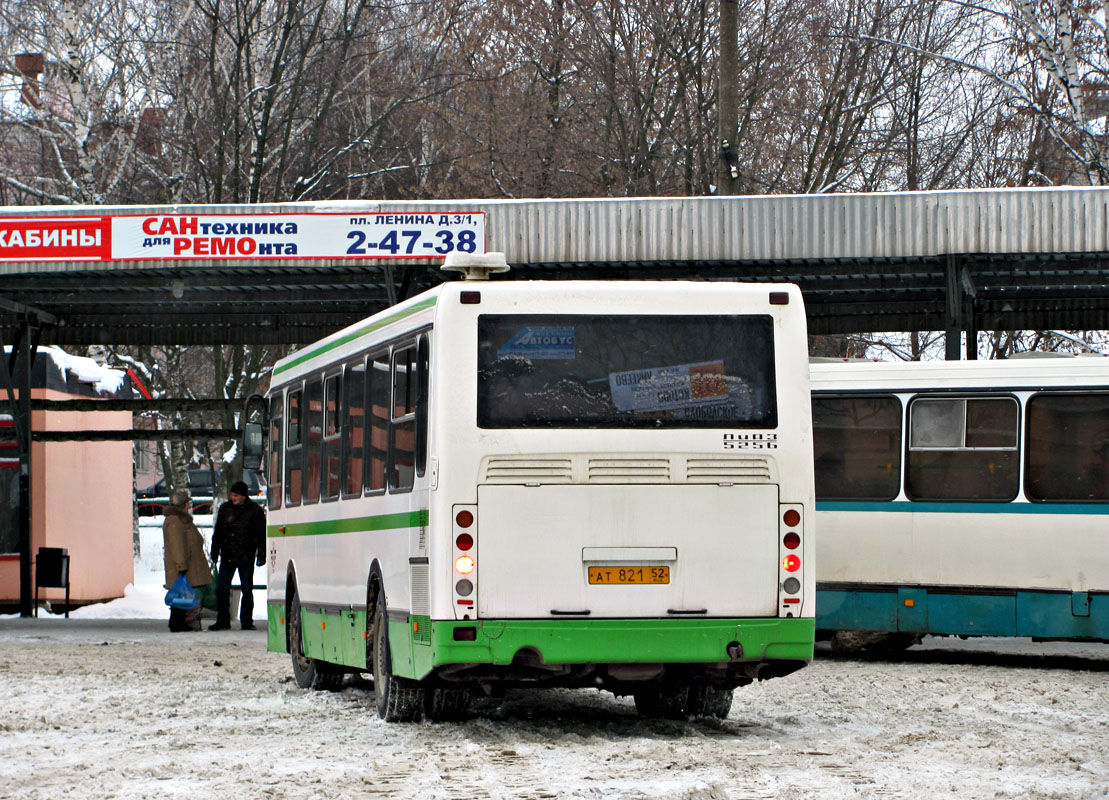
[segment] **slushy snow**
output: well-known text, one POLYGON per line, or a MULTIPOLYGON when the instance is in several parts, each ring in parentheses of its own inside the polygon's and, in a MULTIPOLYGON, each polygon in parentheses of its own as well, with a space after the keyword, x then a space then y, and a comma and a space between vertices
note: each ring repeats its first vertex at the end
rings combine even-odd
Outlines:
MULTIPOLYGON (((458 724, 386 724, 375 716, 371 679, 360 676, 338 693, 300 690, 292 680, 288 655, 266 651, 266 631, 168 632, 160 551, 137 559, 135 583, 121 600, 76 611, 69 620, 50 614, 31 619, 0 615, 0 798, 183 798, 327 798, 665 798, 669 800, 841 800, 867 798, 1082 800, 1109 796, 1109 645, 935 638, 888 660, 837 657, 820 649, 813 665, 793 675, 739 689, 727 720, 660 721, 639 719, 631 699, 593 690, 510 691, 503 700, 479 699, 472 719, 458 724)), ((255 616, 265 617, 261 595, 255 616)))

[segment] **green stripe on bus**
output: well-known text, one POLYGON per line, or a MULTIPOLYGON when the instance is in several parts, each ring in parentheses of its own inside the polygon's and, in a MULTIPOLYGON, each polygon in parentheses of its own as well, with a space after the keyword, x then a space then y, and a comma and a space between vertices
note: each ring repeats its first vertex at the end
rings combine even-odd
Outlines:
POLYGON ((274 376, 291 369, 328 352, 423 310, 435 306, 437 299, 437 294, 404 308, 380 320, 375 321, 357 329, 333 341, 299 355, 288 362, 275 368, 273 372, 274 376))
MULTIPOLYGON (((726 648, 731 641, 742 644, 742 661, 779 660, 812 661, 814 652, 815 620, 810 618, 666 619, 650 618, 626 619, 498 619, 467 621, 431 621, 431 652, 426 667, 419 666, 419 647, 410 644, 417 656, 414 673, 402 677, 423 678, 434 666, 476 663, 509 666, 523 649, 538 653, 543 664, 659 663, 726 664, 733 661, 726 648), (459 628, 470 628, 472 639, 460 640, 453 631, 459 628)), ((391 628, 391 646, 395 653, 401 644, 391 628)))
POLYGON ((267 536, 271 538, 365 532, 383 530, 413 528, 428 525, 429 511, 425 509, 416 511, 342 519, 324 520, 304 523, 288 524, 282 526, 272 525, 267 526, 267 536))
POLYGON ((1047 514, 1109 514, 1109 503, 1033 503, 997 502, 936 502, 914 501, 816 501, 816 511, 916 513, 1047 514))

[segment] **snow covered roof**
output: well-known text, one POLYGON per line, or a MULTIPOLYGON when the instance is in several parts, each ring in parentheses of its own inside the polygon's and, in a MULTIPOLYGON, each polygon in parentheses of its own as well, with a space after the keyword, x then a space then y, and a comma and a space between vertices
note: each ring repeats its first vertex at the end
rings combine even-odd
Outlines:
MULTIPOLYGON (((126 372, 100 365, 93 359, 67 353, 60 348, 52 346, 39 346, 32 375, 32 386, 54 389, 72 394, 114 397, 118 395, 130 396, 130 386, 126 372)), ((4 353, 10 353, 10 348, 4 348, 4 353)))

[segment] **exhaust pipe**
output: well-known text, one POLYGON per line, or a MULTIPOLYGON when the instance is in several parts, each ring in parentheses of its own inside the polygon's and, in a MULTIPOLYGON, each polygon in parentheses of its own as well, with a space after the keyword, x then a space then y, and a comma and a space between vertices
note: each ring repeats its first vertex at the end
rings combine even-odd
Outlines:
POLYGON ((744 666, 744 671, 747 676, 753 680, 760 681, 773 677, 772 671, 767 663, 763 662, 752 662, 744 666))

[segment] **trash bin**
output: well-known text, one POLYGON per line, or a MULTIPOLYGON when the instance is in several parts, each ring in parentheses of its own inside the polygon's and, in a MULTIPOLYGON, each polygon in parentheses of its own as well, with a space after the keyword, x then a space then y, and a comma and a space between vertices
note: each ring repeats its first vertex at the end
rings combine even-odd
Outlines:
POLYGON ((70 589, 69 582, 69 557, 67 548, 42 547, 38 549, 35 565, 35 617, 38 611, 38 587, 55 588, 65 588, 65 618, 69 616, 70 589))

